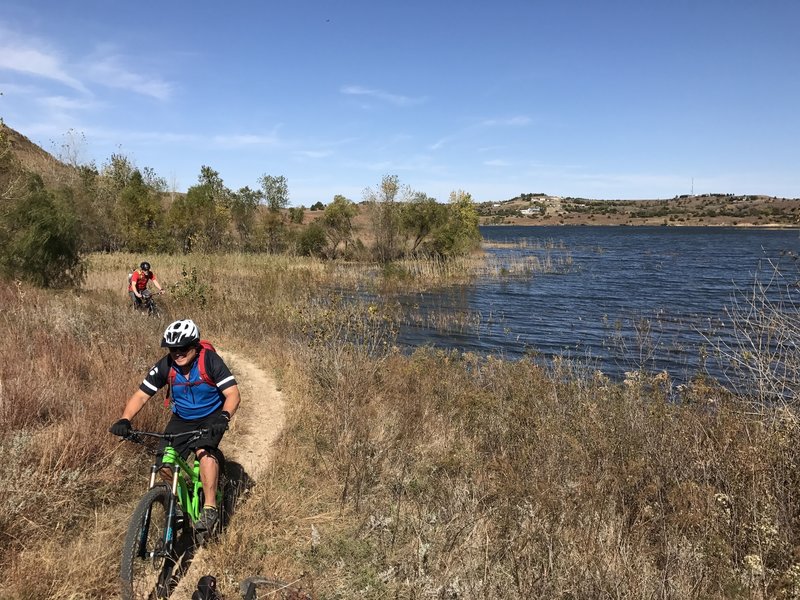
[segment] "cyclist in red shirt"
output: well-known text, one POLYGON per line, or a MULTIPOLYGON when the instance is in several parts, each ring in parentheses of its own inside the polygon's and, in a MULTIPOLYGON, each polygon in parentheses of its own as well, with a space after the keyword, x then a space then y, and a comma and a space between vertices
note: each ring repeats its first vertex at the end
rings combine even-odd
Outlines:
POLYGON ((129 294, 133 303, 134 308, 138 309, 142 308, 142 293, 147 287, 149 281, 152 281, 161 294, 163 291, 154 273, 150 269, 150 263, 145 261, 140 264, 140 268, 132 273, 128 289, 129 294))

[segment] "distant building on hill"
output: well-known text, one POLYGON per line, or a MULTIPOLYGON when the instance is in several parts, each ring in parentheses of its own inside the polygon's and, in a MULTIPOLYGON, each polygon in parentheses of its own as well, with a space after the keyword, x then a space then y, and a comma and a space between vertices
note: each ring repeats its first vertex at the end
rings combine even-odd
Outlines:
POLYGON ((524 216, 528 216, 537 215, 541 214, 543 211, 542 207, 538 205, 534 205, 527 208, 520 210, 520 214, 524 216))

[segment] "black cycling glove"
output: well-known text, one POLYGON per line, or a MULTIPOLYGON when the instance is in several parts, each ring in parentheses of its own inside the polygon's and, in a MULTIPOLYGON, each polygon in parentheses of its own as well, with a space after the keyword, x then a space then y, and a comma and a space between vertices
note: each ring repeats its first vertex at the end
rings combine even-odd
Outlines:
POLYGON ((228 428, 230 418, 230 414, 226 411, 222 411, 221 413, 217 414, 209 424, 209 432, 211 436, 215 436, 223 434, 228 428))
POLYGON ((113 434, 121 437, 125 437, 129 435, 131 431, 131 424, 130 420, 124 418, 119 420, 112 425, 109 430, 113 434))

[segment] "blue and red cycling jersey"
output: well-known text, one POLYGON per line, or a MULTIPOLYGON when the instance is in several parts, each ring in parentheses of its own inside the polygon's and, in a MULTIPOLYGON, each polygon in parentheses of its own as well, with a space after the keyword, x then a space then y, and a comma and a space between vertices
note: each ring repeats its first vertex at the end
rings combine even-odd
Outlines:
POLYGON ((169 384, 169 372, 171 368, 175 371, 170 393, 172 404, 172 410, 180 419, 193 420, 201 419, 220 409, 225 401, 222 391, 238 383, 220 356, 215 351, 205 350, 203 354, 206 361, 206 372, 215 385, 211 385, 202 380, 199 367, 200 353, 193 363, 187 377, 174 364, 170 356, 166 355, 155 364, 143 381, 139 389, 151 397, 164 386, 169 384))

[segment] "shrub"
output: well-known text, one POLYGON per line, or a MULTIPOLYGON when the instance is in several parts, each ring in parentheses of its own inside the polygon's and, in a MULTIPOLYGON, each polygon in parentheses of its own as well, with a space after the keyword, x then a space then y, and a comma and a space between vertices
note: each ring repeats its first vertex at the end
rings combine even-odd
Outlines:
POLYGON ((85 267, 80 254, 81 239, 78 219, 71 204, 71 196, 67 191, 57 195, 47 191, 41 178, 37 175, 30 175, 27 192, 13 203, 8 211, 3 214, 0 224, 0 241, 2 245, 0 252, 0 267, 6 275, 26 280, 43 287, 59 287, 78 286, 85 276, 85 267))
POLYGON ((174 284, 172 295, 177 301, 185 301, 186 304, 193 305, 205 306, 210 296, 211 289, 209 285, 202 282, 198 276, 196 267, 192 267, 189 271, 184 264, 181 271, 182 279, 174 284))
POLYGON ((308 256, 318 256, 323 254, 327 242, 327 238, 323 227, 316 223, 311 223, 304 231, 299 234, 297 241, 298 251, 301 255, 308 256))

